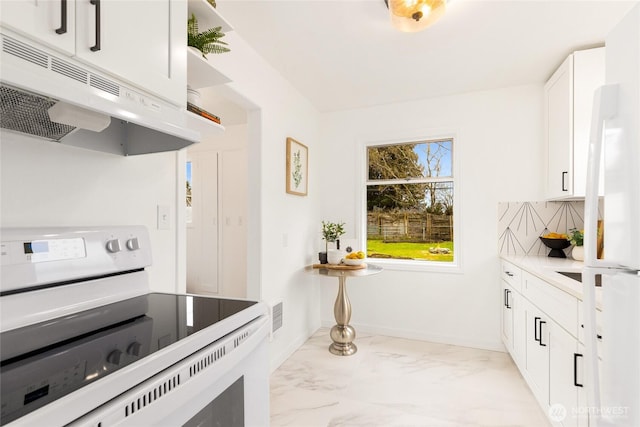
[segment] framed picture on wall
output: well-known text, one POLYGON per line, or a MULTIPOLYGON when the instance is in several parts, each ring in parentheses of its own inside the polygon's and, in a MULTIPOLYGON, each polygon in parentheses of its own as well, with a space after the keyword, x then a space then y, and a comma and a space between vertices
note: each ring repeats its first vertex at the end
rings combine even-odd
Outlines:
POLYGON ((289 137, 286 141, 286 192, 290 194, 305 196, 307 195, 308 179, 308 148, 304 145, 294 139, 289 137))

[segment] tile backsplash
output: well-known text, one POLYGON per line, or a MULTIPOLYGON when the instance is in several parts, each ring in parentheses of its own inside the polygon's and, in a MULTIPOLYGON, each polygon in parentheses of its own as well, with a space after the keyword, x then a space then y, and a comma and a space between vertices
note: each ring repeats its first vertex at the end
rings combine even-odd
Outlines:
MULTIPOLYGON (((522 255, 545 256, 550 250, 540 241, 539 237, 549 232, 567 233, 571 228, 584 229, 584 201, 543 201, 541 202, 502 202, 498 204, 498 251, 500 255, 522 255)), ((564 252, 569 252, 571 248, 567 248, 564 252)))

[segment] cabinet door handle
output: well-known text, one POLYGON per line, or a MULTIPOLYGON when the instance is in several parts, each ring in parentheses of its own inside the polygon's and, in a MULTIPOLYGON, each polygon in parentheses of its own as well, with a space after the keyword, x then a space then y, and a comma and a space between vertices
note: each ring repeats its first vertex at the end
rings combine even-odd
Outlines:
POLYGON ((61 24, 60 28, 56 29, 55 32, 60 35, 66 33, 67 31, 67 0, 61 0, 61 24))
POLYGON ((539 345, 542 346, 547 346, 547 344, 544 344, 542 341, 543 333, 542 328, 543 324, 546 324, 546 321, 542 321, 542 319, 539 323, 540 328, 539 345))
POLYGON ((89 48, 91 51, 96 52, 101 50, 101 28, 100 24, 101 20, 100 18, 101 14, 101 0, 90 0, 90 4, 95 5, 95 45, 89 48))
POLYGON ((514 275, 514 274, 508 271, 505 271, 505 274, 510 277, 513 277, 514 275))
POLYGON ((505 289, 506 293, 505 298, 506 296, 506 301, 505 301, 507 310, 512 308, 510 304, 509 297, 511 293, 511 291, 507 289, 505 289))
POLYGON ((582 354, 574 353, 574 361, 573 359, 574 365, 574 386, 579 387, 583 387, 583 384, 579 384, 577 378, 577 361, 578 357, 583 357, 583 355, 582 354))
POLYGON ((565 178, 567 177, 568 173, 567 171, 563 171, 562 174, 562 191, 568 191, 568 189, 566 187, 565 178))
POLYGON ((540 342, 541 340, 541 338, 539 338, 538 326, 538 322, 542 319, 539 317, 535 317, 534 320, 534 340, 540 342))

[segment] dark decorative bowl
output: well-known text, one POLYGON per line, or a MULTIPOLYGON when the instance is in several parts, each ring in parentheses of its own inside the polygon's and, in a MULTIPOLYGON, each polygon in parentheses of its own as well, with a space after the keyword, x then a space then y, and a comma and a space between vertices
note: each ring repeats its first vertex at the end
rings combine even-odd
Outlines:
POLYGON ((571 244, 568 240, 560 238, 548 238, 540 237, 540 239, 547 247, 551 249, 548 255, 549 257, 566 258, 566 256, 563 250, 571 245, 571 244))

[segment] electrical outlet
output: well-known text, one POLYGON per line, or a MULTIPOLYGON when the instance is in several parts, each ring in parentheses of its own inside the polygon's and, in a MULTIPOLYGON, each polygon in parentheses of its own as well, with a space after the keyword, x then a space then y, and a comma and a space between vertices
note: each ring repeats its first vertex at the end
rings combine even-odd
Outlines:
POLYGON ((160 230, 166 230, 170 229, 170 219, 169 206, 165 205, 157 205, 157 228, 160 230))

